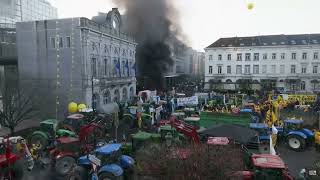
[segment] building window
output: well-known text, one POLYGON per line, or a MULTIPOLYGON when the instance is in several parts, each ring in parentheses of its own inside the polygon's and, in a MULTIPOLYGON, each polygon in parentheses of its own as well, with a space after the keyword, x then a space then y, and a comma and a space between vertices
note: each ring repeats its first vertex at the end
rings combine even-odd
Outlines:
POLYGON ((56 38, 52 37, 50 43, 51 41, 51 46, 52 48, 56 48, 56 38))
POLYGON ((245 56, 245 61, 250 61, 251 59, 251 53, 246 53, 245 56))
POLYGON ((274 74, 276 73, 276 65, 272 65, 271 68, 271 73, 274 74))
POLYGON ((296 65, 291 65, 291 74, 295 74, 296 72, 296 65))
POLYGON ((129 90, 130 95, 130 99, 134 97, 135 95, 135 93, 133 88, 132 86, 129 90))
POLYGON ((290 89, 291 91, 295 91, 296 89, 296 85, 297 84, 294 83, 290 84, 290 89))
POLYGON ((267 58, 267 53, 263 54, 263 59, 266 60, 267 58))
POLYGON ((222 74, 222 66, 218 66, 218 74, 222 74))
POLYGON ((108 48, 106 44, 104 46, 104 53, 107 53, 108 52, 108 48))
POLYGON ((267 65, 263 65, 262 68, 262 73, 265 74, 267 73, 267 65))
POLYGON ((273 60, 276 59, 276 53, 272 53, 272 58, 273 60))
POLYGON ((281 59, 285 59, 285 53, 281 53, 281 59))
POLYGON ((209 74, 212 74, 213 72, 212 66, 209 66, 209 74))
POLYGON ((259 65, 254 65, 253 68, 253 74, 259 74, 259 65))
POLYGON ((71 37, 66 37, 66 41, 67 45, 66 44, 67 48, 69 48, 71 47, 71 37))
POLYGON ((114 92, 114 101, 112 102, 119 103, 120 101, 120 93, 118 89, 117 88, 114 92))
POLYGON ((222 55, 220 53, 218 56, 218 60, 222 60, 222 55))
POLYGON ((292 53, 292 59, 295 60, 296 58, 296 53, 292 53))
POLYGON ((301 72, 302 74, 306 74, 307 69, 308 68, 304 66, 304 67, 301 68, 301 72))
POLYGON ((95 48, 95 44, 96 43, 92 42, 92 49, 94 52, 95 48))
POLYGON ((247 74, 250 74, 250 65, 245 65, 245 72, 243 73, 247 74))
POLYGON ((259 59, 259 53, 254 53, 254 61, 258 61, 259 59))
POLYGON ((315 52, 314 55, 313 59, 314 57, 314 59, 318 59, 318 52, 315 52))
POLYGON ((211 55, 209 55, 209 60, 212 60, 213 58, 213 56, 211 55))
POLYGON ((318 72, 318 66, 313 66, 313 74, 317 74, 318 72))
POLYGON ((230 60, 231 60, 232 56, 231 58, 231 54, 228 54, 228 55, 227 59, 230 60))
POLYGON ((107 66, 108 63, 108 59, 104 59, 104 75, 107 76, 108 72, 108 64, 107 66))
POLYGON ((122 74, 124 77, 126 73, 125 62, 125 61, 122 61, 121 67, 122 67, 121 71, 122 69, 122 74))
POLYGON ((108 91, 106 91, 103 96, 103 103, 106 104, 111 103, 111 99, 110 92, 108 91))
POLYGON ((280 65, 280 74, 284 74, 285 72, 285 65, 280 65))
POLYGON ((236 74, 242 74, 242 65, 237 65, 236 68, 236 74))
POLYGON ((302 80, 300 86, 301 84, 301 89, 303 92, 306 88, 306 83, 303 81, 302 80))
POLYGON ((63 48, 63 38, 61 37, 59 37, 59 48, 63 48))
POLYGON ((302 59, 305 59, 303 60, 307 59, 307 53, 303 53, 302 55, 302 59))
POLYGON ((227 74, 231 74, 231 66, 227 66, 227 74))
POLYGON ((97 77, 97 68, 96 70, 97 67, 96 62, 96 58, 92 58, 91 63, 91 67, 92 75, 94 78, 97 77))
POLYGON ((237 55, 237 61, 242 61, 242 55, 243 54, 239 53, 237 55))
POLYGON ((127 88, 123 88, 122 93, 122 102, 127 102, 128 100, 128 93, 127 88))

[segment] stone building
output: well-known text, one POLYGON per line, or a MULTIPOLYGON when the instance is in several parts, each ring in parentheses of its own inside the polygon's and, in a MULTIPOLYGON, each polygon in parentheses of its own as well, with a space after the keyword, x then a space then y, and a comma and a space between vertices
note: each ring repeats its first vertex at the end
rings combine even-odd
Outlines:
POLYGON ((205 51, 206 55, 205 60, 205 89, 233 90, 237 91, 243 87, 251 89, 262 89, 267 90, 278 89, 282 91, 300 93, 315 93, 320 91, 320 59, 319 55, 320 49, 320 34, 301 34, 299 35, 275 35, 247 37, 241 37, 221 38, 206 48, 205 51))
POLYGON ((136 93, 135 62, 135 54, 136 44, 134 40, 122 31, 122 25, 121 16, 118 9, 114 8, 108 14, 100 14, 99 23, 95 21, 84 18, 73 18, 52 20, 17 23, 17 34, 19 79, 22 86, 31 89, 35 89, 35 92, 40 95, 42 100, 39 104, 46 117, 60 117, 66 112, 68 103, 72 101, 79 103, 84 103, 101 111, 108 112, 113 109, 114 102, 125 102, 130 100, 136 93))

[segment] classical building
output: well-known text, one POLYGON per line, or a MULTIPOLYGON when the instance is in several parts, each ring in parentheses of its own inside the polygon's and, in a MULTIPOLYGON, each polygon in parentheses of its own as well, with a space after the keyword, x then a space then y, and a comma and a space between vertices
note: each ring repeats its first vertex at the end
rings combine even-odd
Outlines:
POLYGON ((44 0, 1 0, 0 3, 0 28, 14 28, 16 22, 27 21, 41 20, 50 19, 54 19, 58 18, 57 11, 57 9, 51 5, 48 1, 44 0))
POLYGON ((20 82, 23 87, 33 88, 39 94, 43 100, 39 105, 51 118, 54 115, 61 117, 66 111, 68 103, 72 101, 79 103, 84 103, 97 109, 106 112, 111 111, 115 102, 125 102, 130 100, 136 93, 135 62, 135 50, 137 45, 133 39, 122 32, 122 25, 121 16, 118 9, 114 8, 102 18, 104 21, 95 22, 86 18, 73 18, 52 20, 17 23, 17 33, 19 78, 20 82))
POLYGON ((300 93, 313 92, 319 92, 320 88, 320 59, 319 55, 320 49, 320 34, 301 34, 299 35, 277 35, 246 37, 241 37, 221 38, 206 48, 205 49, 206 56, 205 61, 205 89, 235 90, 243 89, 258 89, 271 90, 276 88, 283 91, 300 93))

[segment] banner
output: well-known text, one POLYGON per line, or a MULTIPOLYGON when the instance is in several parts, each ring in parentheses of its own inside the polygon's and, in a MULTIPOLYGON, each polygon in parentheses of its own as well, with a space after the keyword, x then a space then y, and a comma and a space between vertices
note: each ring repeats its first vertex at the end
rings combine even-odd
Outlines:
POLYGON ((306 103, 314 103, 316 101, 317 97, 316 95, 288 95, 288 101, 291 102, 299 101, 300 103, 300 104, 304 105, 306 103))
POLYGON ((194 96, 190 97, 182 98, 177 98, 177 105, 179 106, 194 105, 198 105, 198 96, 194 96))

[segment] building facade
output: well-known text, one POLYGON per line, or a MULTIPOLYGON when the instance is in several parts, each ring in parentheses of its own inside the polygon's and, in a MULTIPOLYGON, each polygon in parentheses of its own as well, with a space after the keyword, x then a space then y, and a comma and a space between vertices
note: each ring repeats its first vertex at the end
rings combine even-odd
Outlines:
POLYGON ((14 28, 16 22, 27 21, 41 20, 50 19, 54 19, 58 18, 57 11, 57 9, 51 5, 48 1, 44 0, 1 0, 0 3, 0 28, 14 28))
POLYGON ((133 39, 122 32, 121 29, 122 25, 121 16, 117 9, 113 9, 104 17, 105 21, 100 23, 84 18, 75 18, 52 20, 28 22, 17 23, 17 35, 19 67, 19 79, 23 87, 28 87, 36 90, 37 93, 42 95, 43 101, 42 107, 45 112, 52 117, 54 115, 61 117, 66 111, 68 102, 84 103, 99 110, 107 113, 113 108, 114 102, 125 102, 130 100, 136 93, 135 62, 135 50, 137 45, 133 39))
POLYGON ((320 88, 320 34, 303 34, 301 35, 276 35, 266 36, 244 37, 221 38, 209 46, 205 50, 205 89, 239 90, 243 88, 257 90, 271 90, 277 88, 283 91, 300 93, 315 92, 319 92, 320 88))

